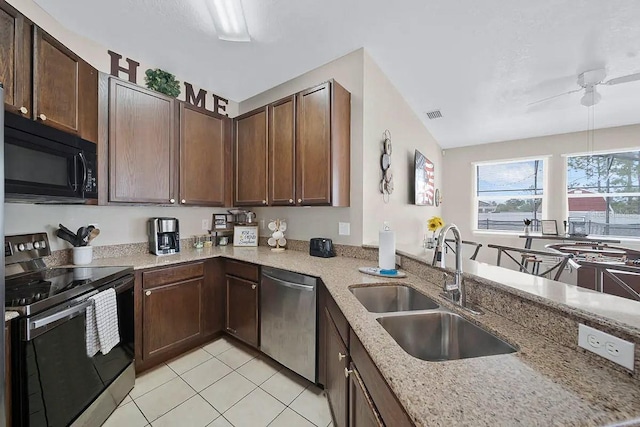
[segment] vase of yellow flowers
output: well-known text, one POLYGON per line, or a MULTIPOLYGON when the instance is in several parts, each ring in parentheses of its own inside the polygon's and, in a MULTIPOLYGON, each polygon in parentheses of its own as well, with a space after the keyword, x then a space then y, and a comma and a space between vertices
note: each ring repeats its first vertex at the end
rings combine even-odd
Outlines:
POLYGON ((436 245, 436 241, 435 234, 438 229, 442 228, 445 224, 441 217, 437 216, 433 216, 427 221, 428 230, 432 232, 432 236, 427 236, 424 243, 425 248, 430 249, 434 249, 436 245))

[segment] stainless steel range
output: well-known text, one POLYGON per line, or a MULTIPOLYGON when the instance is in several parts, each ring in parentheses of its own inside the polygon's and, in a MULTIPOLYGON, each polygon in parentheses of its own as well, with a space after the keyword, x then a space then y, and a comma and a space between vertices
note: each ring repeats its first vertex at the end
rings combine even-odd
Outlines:
POLYGON ((96 426, 102 424, 133 387, 135 378, 133 361, 134 353, 133 271, 131 267, 97 267, 47 268, 41 258, 50 255, 49 243, 45 232, 30 235, 6 236, 5 250, 6 278, 5 304, 6 310, 18 311, 22 316, 12 321, 11 341, 12 345, 12 415, 15 426, 96 426), (110 287, 116 290, 120 343, 106 354, 86 355, 86 309, 91 303, 90 297, 110 287))

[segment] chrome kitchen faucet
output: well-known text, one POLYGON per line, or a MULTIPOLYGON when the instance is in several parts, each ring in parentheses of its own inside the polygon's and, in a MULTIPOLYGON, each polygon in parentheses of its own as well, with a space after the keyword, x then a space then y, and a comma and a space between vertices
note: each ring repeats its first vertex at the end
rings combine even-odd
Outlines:
POLYGON ((439 233, 435 250, 439 253, 440 265, 444 270, 445 266, 445 241, 447 233, 451 230, 453 232, 455 241, 455 270, 453 282, 447 282, 447 273, 444 274, 444 278, 443 289, 444 297, 464 309, 476 314, 481 314, 480 310, 467 304, 465 284, 464 284, 462 268, 462 238, 458 227, 454 224, 450 224, 442 229, 439 233))

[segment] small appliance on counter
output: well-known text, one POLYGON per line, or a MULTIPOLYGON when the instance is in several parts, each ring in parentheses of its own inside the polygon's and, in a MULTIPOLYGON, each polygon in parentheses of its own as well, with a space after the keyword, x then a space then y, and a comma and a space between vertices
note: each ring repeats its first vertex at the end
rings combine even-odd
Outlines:
POLYGON ((177 218, 158 217, 156 218, 149 218, 148 223, 149 249, 150 253, 157 255, 162 255, 175 254, 180 252, 179 222, 177 218))
POLYGON ((312 256, 327 258, 336 256, 333 244, 331 239, 325 238, 311 238, 310 241, 310 245, 309 254, 312 256))

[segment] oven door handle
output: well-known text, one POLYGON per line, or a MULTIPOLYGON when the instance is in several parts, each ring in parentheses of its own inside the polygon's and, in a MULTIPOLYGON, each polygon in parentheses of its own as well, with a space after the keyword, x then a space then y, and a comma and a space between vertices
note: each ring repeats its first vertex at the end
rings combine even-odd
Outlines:
POLYGON ((40 319, 36 319, 29 321, 28 326, 29 331, 33 331, 41 328, 56 322, 62 319, 70 319, 76 316, 81 313, 85 312, 87 307, 92 304, 93 304, 93 300, 89 299, 81 303, 65 309, 40 319))

